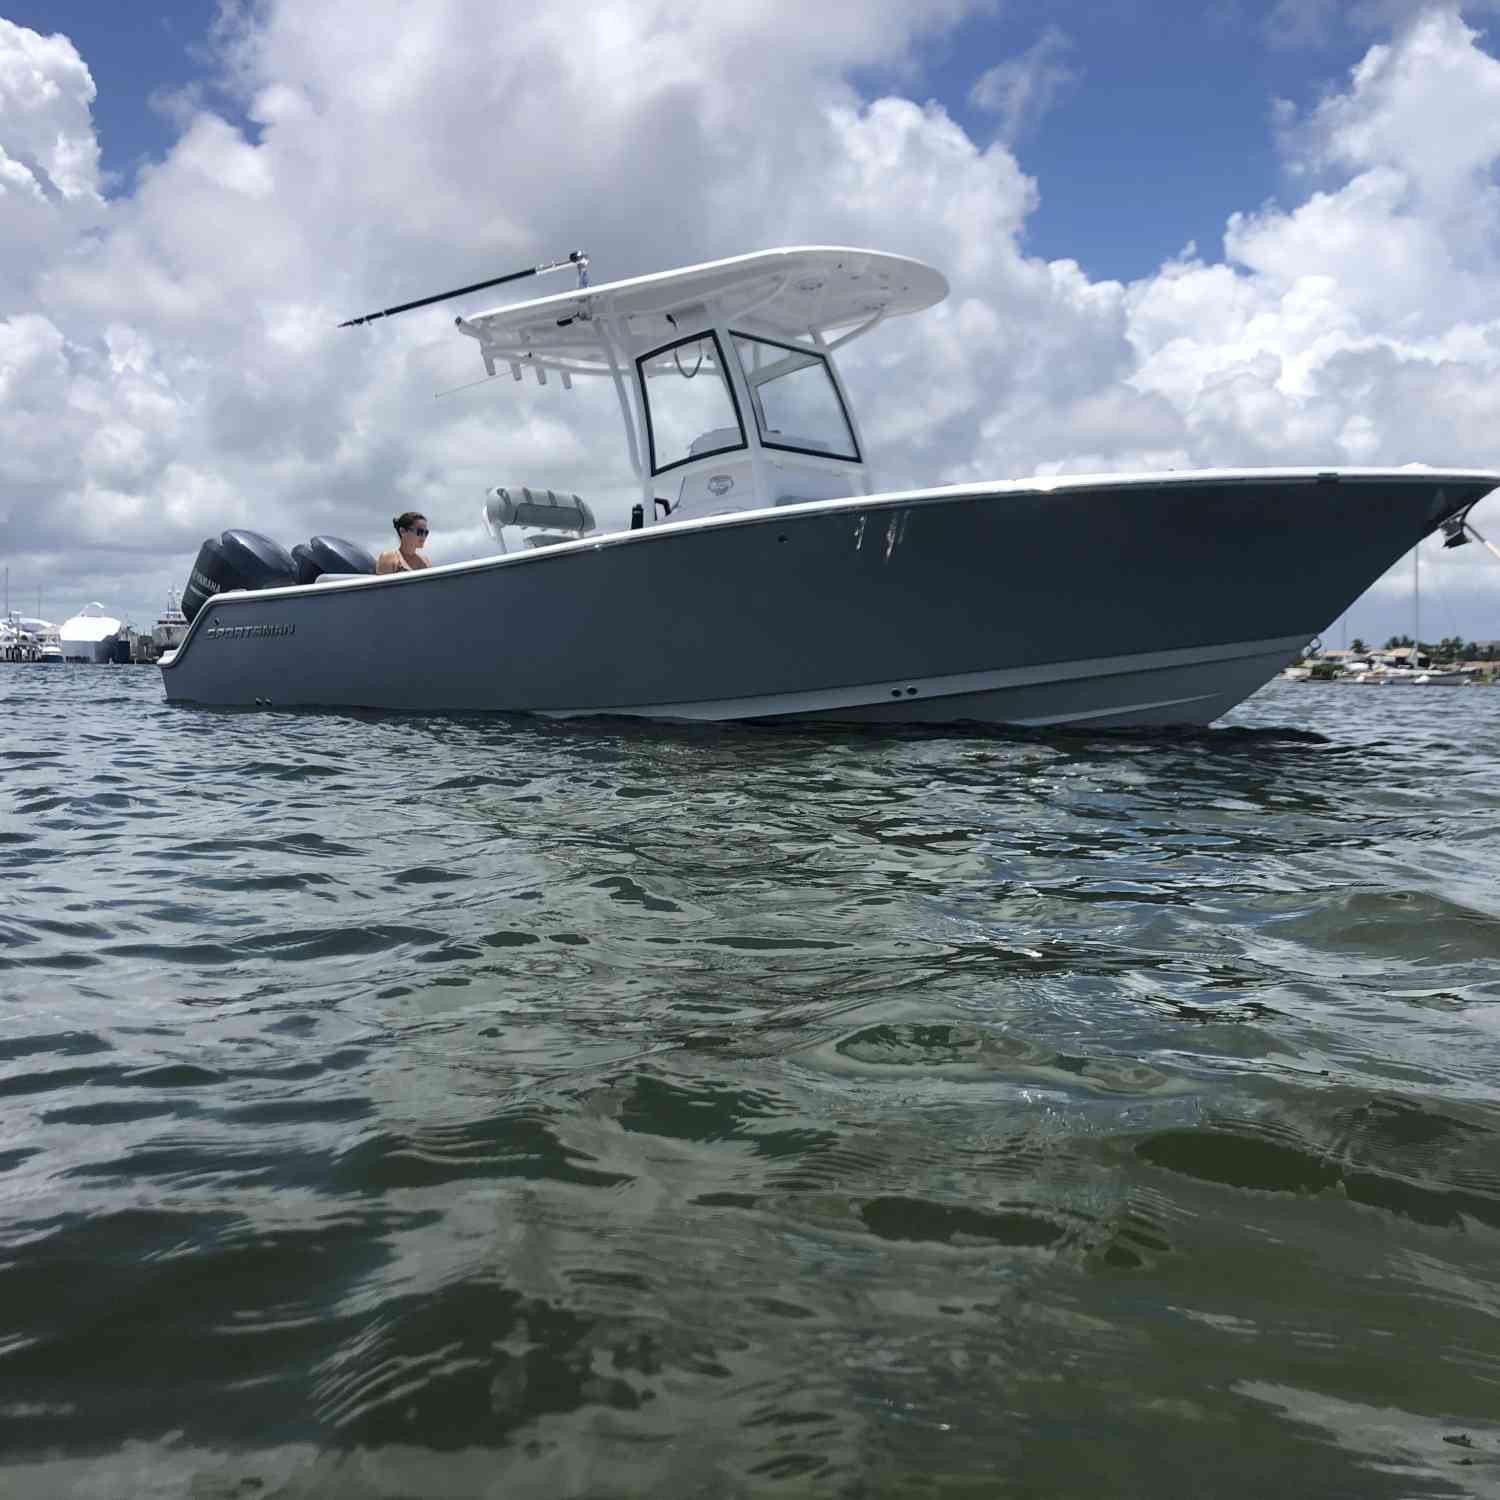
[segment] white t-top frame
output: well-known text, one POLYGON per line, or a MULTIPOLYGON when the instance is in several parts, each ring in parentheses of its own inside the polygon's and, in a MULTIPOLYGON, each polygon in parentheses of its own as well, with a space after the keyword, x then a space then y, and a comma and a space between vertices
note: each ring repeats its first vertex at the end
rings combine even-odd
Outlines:
POLYGON ((780 477, 790 470, 825 476, 822 483, 846 494, 872 493, 865 443, 833 353, 844 344, 892 316, 929 308, 947 295, 947 282, 938 271, 919 262, 878 252, 828 246, 770 251, 565 293, 456 320, 460 331, 478 340, 488 375, 504 362, 518 381, 529 365, 542 385, 553 370, 565 388, 580 374, 610 378, 615 386, 647 524, 655 524, 657 481, 665 473, 681 484, 734 458, 749 462, 750 492, 726 510, 776 504, 780 477), (645 373, 653 363, 703 339, 713 340, 715 366, 726 381, 741 439, 654 469, 650 404, 645 373), (822 364, 851 439, 853 457, 775 439, 763 431, 755 393, 737 354, 736 336, 767 342, 822 364))

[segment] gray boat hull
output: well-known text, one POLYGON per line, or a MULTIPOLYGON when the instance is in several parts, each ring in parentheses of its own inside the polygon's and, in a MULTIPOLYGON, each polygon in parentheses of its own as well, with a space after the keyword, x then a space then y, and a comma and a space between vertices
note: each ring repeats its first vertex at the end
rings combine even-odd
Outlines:
POLYGON ((1008 485, 851 498, 715 517, 407 574, 219 596, 201 609, 180 649, 161 666, 168 700, 186 704, 673 717, 1102 726, 1206 725, 1258 688, 1416 542, 1500 483, 1500 475, 1397 471, 1240 471, 1008 485))

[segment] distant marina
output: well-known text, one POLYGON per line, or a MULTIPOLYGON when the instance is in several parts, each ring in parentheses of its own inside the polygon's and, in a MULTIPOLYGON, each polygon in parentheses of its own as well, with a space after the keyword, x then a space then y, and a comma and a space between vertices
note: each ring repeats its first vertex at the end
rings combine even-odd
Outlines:
POLYGON ((1377 651, 1357 642, 1351 647, 1322 650, 1306 655, 1283 670, 1281 676, 1287 680, 1377 686, 1395 685, 1434 686, 1494 685, 1500 677, 1500 641, 1458 643, 1446 641, 1433 648, 1404 639, 1400 644, 1394 642, 1377 651))
POLYGON ((0 620, 0 663, 22 665, 152 665, 180 644, 188 625, 174 590, 151 631, 140 630, 110 614, 106 607, 95 600, 60 624, 7 608, 0 620))
MULTIPOLYGON (((1500 640, 1467 641, 1461 636, 1444 637, 1433 647, 1422 641, 1420 548, 1411 549, 1411 633, 1389 638, 1383 648, 1375 649, 1356 636, 1350 644, 1326 650, 1315 641, 1297 661, 1282 671, 1283 679, 1346 683, 1371 686, 1400 685, 1435 686, 1492 685, 1500 674, 1500 640)), ((1468 523, 1461 527, 1443 526, 1445 550, 1476 542, 1500 561, 1500 550, 1468 523)))

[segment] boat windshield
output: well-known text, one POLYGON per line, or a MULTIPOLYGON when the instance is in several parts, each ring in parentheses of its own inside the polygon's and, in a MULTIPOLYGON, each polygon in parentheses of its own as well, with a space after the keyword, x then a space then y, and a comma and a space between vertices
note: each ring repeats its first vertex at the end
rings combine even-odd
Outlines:
POLYGON ((672 343, 641 357, 637 362, 646 399, 652 473, 659 473, 704 456, 746 447, 746 440, 736 400, 725 375, 723 351, 715 334, 707 332, 672 343))
POLYGON ((760 438, 764 446, 859 461, 857 444, 825 356, 815 351, 735 332, 733 340, 751 396, 760 438))

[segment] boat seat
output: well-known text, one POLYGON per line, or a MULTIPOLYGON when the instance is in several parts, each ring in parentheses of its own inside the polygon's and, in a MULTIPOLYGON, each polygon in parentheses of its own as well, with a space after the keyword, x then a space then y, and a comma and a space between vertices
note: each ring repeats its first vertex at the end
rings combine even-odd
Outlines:
POLYGON ((497 536, 500 528, 506 526, 536 527, 570 531, 569 541, 593 530, 596 524, 592 511, 579 496, 521 486, 513 487, 496 486, 488 491, 482 510, 482 519, 491 536, 497 536))

